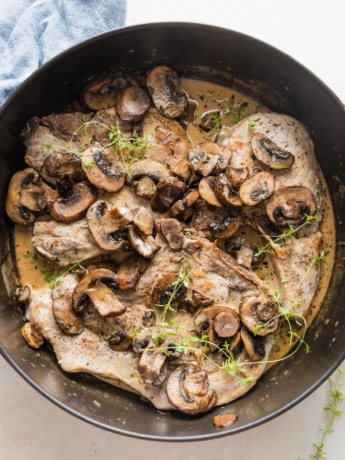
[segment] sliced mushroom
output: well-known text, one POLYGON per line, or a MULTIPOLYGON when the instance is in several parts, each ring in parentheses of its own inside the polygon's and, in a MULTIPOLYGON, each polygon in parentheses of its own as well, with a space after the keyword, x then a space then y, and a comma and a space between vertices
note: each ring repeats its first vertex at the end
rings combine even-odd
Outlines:
POLYGON ((226 176, 232 185, 235 190, 238 190, 241 185, 246 181, 249 175, 249 171, 247 167, 240 168, 236 168, 231 166, 229 164, 226 170, 226 176))
POLYGON ((239 331, 233 336, 230 342, 230 351, 235 355, 240 353, 242 348, 243 343, 242 341, 241 332, 239 331))
POLYGON ((128 171, 128 182, 130 183, 133 181, 135 181, 144 176, 148 176, 155 181, 158 182, 164 179, 170 175, 169 170, 162 164, 152 160, 144 160, 146 159, 135 162, 129 166, 128 171))
POLYGON ((255 336, 251 333, 250 333, 246 327, 242 327, 241 332, 241 337, 245 350, 248 355, 249 359, 253 362, 257 362, 262 360, 265 356, 265 338, 257 335, 255 336))
POLYGON ((159 222, 161 231, 163 235, 167 241, 170 247, 174 250, 178 250, 182 248, 185 238, 184 238, 182 225, 175 219, 171 218, 161 219, 159 222))
POLYGON ((217 401, 217 396, 214 390, 209 388, 208 375, 200 366, 193 364, 185 364, 176 368, 170 375, 167 381, 167 394, 169 399, 174 406, 181 411, 188 414, 193 415, 205 412, 212 409, 215 405, 217 401))
POLYGON ((146 83, 156 108, 164 115, 169 118, 176 118, 182 115, 186 110, 188 99, 184 92, 179 92, 177 89, 180 84, 179 78, 176 72, 167 66, 157 66, 151 70, 148 74, 146 83))
POLYGON ((110 208, 109 202, 102 200, 98 200, 88 210, 86 218, 90 230, 98 245, 103 249, 111 251, 122 249, 127 243, 123 240, 125 230, 127 226, 133 219, 132 213, 128 208, 120 207, 110 208))
POLYGON ((215 182, 216 178, 212 176, 208 177, 206 177, 201 180, 198 187, 198 190, 201 198, 206 201, 213 206, 219 207, 223 207, 223 205, 218 199, 215 194, 214 190, 215 182))
POLYGON ((72 301, 63 296, 59 296, 53 300, 52 309, 55 321, 63 333, 70 335, 75 335, 79 334, 83 331, 84 327, 82 319, 76 315, 75 311, 73 308, 72 301))
POLYGON ((148 344, 142 352, 140 360, 138 364, 138 371, 144 383, 151 384, 155 386, 159 385, 164 382, 167 376, 167 367, 166 363, 167 357, 161 348, 156 346, 155 342, 151 338, 148 344))
POLYGON ((195 303, 198 306, 202 307, 206 307, 212 305, 214 302, 214 300, 205 294, 197 290, 193 290, 192 293, 192 299, 195 303))
POLYGON ((31 294, 31 289, 29 285, 25 285, 19 296, 18 301, 22 303, 26 303, 30 300, 31 294))
POLYGON ((46 201, 44 193, 39 181, 39 177, 36 171, 31 168, 27 168, 14 174, 10 182, 6 200, 6 212, 12 221, 20 225, 27 226, 32 224, 36 218, 35 212, 41 212, 46 206, 46 201))
POLYGON ((233 337, 238 331, 240 327, 240 318, 237 312, 230 307, 220 306, 213 306, 202 309, 194 319, 195 332, 200 336, 205 333, 209 334, 212 328, 217 333, 218 337, 227 338, 233 337))
POLYGON ((264 253, 259 256, 254 255, 258 252, 258 247, 247 238, 243 236, 238 236, 226 241, 225 246, 226 252, 236 259, 238 264, 250 269, 251 266, 257 265, 263 261, 264 257, 264 253))
POLYGON ((144 89, 140 87, 136 86, 130 86, 132 87, 127 87, 120 90, 117 96, 117 104, 116 106, 117 112, 121 119, 125 121, 138 121, 143 119, 147 113, 149 109, 150 105, 150 100, 148 95, 144 89))
POLYGON ((95 202, 96 198, 94 191, 88 183, 84 182, 79 182, 71 187, 64 195, 59 197, 53 201, 48 200, 48 207, 51 215, 57 222, 73 222, 83 218, 90 206, 95 202))
POLYGON ((191 178, 192 173, 191 169, 190 164, 187 160, 180 160, 171 167, 170 172, 175 175, 187 181, 191 178))
POLYGON ((153 195, 156 185, 154 181, 149 177, 148 176, 144 176, 137 181, 135 182, 136 192, 135 190, 136 195, 146 199, 151 199, 153 195))
POLYGON ((251 295, 244 299, 240 306, 240 314, 242 323, 255 335, 262 336, 268 335, 276 331, 279 325, 279 312, 276 304, 269 298, 261 294, 259 295, 251 295))
POLYGON ((217 198, 221 203, 235 207, 242 207, 244 204, 242 200, 239 196, 238 191, 234 187, 225 174, 219 174, 216 178, 214 186, 214 192, 217 198))
POLYGON ((145 235, 143 234, 133 226, 129 226, 128 233, 128 238, 129 242, 135 251, 145 258, 151 259, 155 253, 159 250, 159 246, 155 242, 154 238, 150 235, 145 235))
POLYGON ((134 215, 133 222, 140 232, 144 234, 145 235, 149 235, 153 233, 154 223, 154 219, 152 215, 146 208, 142 207, 140 207, 136 212, 134 215))
POLYGON ((104 109, 108 109, 116 106, 116 101, 119 90, 127 85, 127 81, 122 78, 116 78, 109 76, 100 77, 93 80, 85 86, 82 92, 81 97, 82 104, 92 111, 96 111, 104 109))
POLYGON ((251 141, 251 145, 253 153, 258 160, 263 164, 270 167, 272 169, 284 169, 289 168, 295 163, 295 156, 288 151, 283 149, 276 144, 271 140, 263 135, 265 134, 257 133, 253 135, 251 141))
POLYGON ((165 212, 172 206, 174 202, 178 200, 185 191, 186 190, 186 186, 184 182, 180 181, 177 177, 169 176, 162 180, 158 183, 151 200, 151 207, 153 211, 161 213, 165 212))
POLYGON ((249 206, 254 206, 266 199, 270 197, 274 193, 275 180, 273 175, 269 173, 265 172, 259 172, 252 177, 246 180, 240 187, 239 192, 239 196, 244 203, 249 206))
POLYGON ((131 257, 122 262, 117 272, 118 280, 118 286, 120 290, 125 290, 134 288, 138 282, 140 278, 140 273, 137 260, 137 257, 131 257))
POLYGON ((122 314, 126 311, 126 307, 121 303, 113 292, 105 283, 98 279, 95 283, 93 287, 88 288, 85 293, 93 304, 95 308, 102 317, 111 317, 118 316, 122 314))
POLYGON ((177 201, 171 208, 171 213, 173 217, 176 217, 181 220, 186 221, 192 216, 193 212, 193 205, 196 203, 200 196, 199 191, 195 189, 189 189, 183 197, 183 198, 177 201))
POLYGON ((228 148, 220 146, 218 144, 211 142, 205 142, 195 146, 188 156, 189 161, 193 167, 194 171, 198 172, 204 177, 208 176, 212 174, 218 174, 226 169, 228 162, 232 155, 231 151, 228 148))
POLYGON ((201 122, 199 123, 199 127, 203 130, 207 132, 208 132, 219 127, 217 121, 220 117, 220 111, 216 109, 214 109, 206 112, 201 115, 201 122))
POLYGON ((121 329, 114 334, 108 339, 108 343, 110 348, 116 351, 125 351, 129 349, 132 343, 133 339, 133 338, 129 337, 126 330, 121 329))
POLYGON ((73 182, 79 182, 85 180, 85 175, 81 167, 82 163, 80 157, 74 154, 69 153, 55 153, 48 156, 44 162, 40 170, 40 175, 48 182, 53 185, 56 185, 57 181, 58 180, 66 176, 69 176, 73 182))
POLYGON ((37 330, 31 322, 26 322, 28 323, 25 323, 21 330, 21 333, 23 337, 30 347, 36 349, 40 348, 43 344, 44 342, 44 338, 37 330))
POLYGON ((178 305, 178 310, 181 311, 186 311, 191 314, 193 314, 198 310, 199 306, 191 299, 190 299, 186 298, 188 299, 183 299, 178 305))
POLYGON ((267 215, 272 222, 277 225, 291 225, 296 227, 305 221, 307 215, 315 215, 317 211, 317 205, 314 196, 309 188, 302 186, 292 186, 278 189, 267 202, 266 207, 266 211, 267 215))
POLYGON ((105 190, 109 192, 115 192, 121 189, 125 182, 125 176, 119 167, 118 163, 101 149, 97 147, 91 147, 84 151, 82 157, 82 167, 87 177, 91 183, 97 187, 105 190))
POLYGON ((92 270, 85 276, 81 279, 75 288, 72 297, 73 308, 77 313, 83 311, 89 305, 90 301, 87 290, 92 287, 98 280, 101 280, 105 284, 112 289, 116 289, 118 286, 118 278, 116 274, 111 270, 103 268, 97 268, 92 270))
POLYGON ((209 228, 211 235, 219 239, 228 238, 234 234, 239 228, 242 222, 241 216, 234 216, 230 214, 226 215, 222 215, 214 220, 210 225, 209 228))
POLYGON ((198 106, 198 103, 194 100, 188 98, 188 101, 187 106, 184 112, 179 118, 178 120, 181 125, 186 130, 188 126, 188 123, 192 123, 194 120, 195 116, 195 112, 198 106))
POLYGON ((155 284, 152 293, 152 303, 157 306, 164 306, 168 303, 172 304, 172 303, 180 301, 185 295, 187 291, 187 287, 183 284, 177 285, 177 274, 166 274, 161 276, 155 284))

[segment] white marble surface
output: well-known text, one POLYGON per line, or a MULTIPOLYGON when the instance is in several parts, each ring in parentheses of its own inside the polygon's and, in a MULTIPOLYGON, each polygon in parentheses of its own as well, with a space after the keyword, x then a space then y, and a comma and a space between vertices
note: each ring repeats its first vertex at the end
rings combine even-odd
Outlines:
MULTIPOLYGON (((163 458, 167 460, 177 459, 194 460, 208 458, 243 460, 254 458, 258 460, 276 459, 283 460, 307 460, 312 450, 312 444, 320 440, 319 428, 324 426, 327 419, 323 409, 328 401, 329 382, 323 385, 295 408, 260 427, 232 436, 199 443, 159 443, 133 439, 107 432, 83 422, 59 409, 29 386, 4 360, 0 357, 0 460, 55 459, 126 459, 157 460, 163 458)), ((263 40, 288 53, 318 75, 345 102, 345 28, 343 24, 342 2, 332 0, 325 2, 305 0, 274 1, 262 0, 200 2, 195 0, 129 0, 127 24, 161 21, 184 21, 214 24, 249 34, 263 40)), ((345 460, 345 415, 337 419, 333 433, 329 435, 326 446, 327 460, 345 460)))

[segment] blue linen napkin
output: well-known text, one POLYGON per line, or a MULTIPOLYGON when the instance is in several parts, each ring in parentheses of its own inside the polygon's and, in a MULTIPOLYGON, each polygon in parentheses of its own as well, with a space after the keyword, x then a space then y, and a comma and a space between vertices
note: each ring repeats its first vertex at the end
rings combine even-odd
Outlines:
POLYGON ((21 82, 40 66, 55 55, 73 45, 93 36, 124 25, 126 18, 126 0, 3 0, 0 9, 0 107, 21 82))

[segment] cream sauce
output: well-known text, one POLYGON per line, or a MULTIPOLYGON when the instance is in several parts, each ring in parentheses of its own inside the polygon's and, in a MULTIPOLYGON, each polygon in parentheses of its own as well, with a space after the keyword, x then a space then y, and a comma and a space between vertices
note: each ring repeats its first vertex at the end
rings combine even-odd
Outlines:
MULTIPOLYGON (((215 109, 223 111, 228 111, 228 115, 222 118, 222 124, 231 126, 237 123, 239 119, 259 111, 264 112, 269 110, 256 101, 230 88, 209 82, 190 79, 182 79, 181 87, 197 105, 194 122, 188 124, 187 133, 192 143, 194 144, 213 140, 215 133, 202 131, 198 126, 204 113, 215 109), (246 107, 241 111, 240 106, 246 107), (244 102, 248 106, 243 106, 244 102)), ((325 180, 319 169, 318 174, 322 185, 323 197, 323 217, 321 221, 321 230, 323 237, 323 246, 326 256, 326 263, 321 264, 320 281, 306 320, 309 326, 313 321, 319 310, 327 291, 333 268, 335 253, 335 233, 334 216, 329 194, 325 180)), ((35 290, 50 283, 44 279, 49 271, 54 269, 54 264, 37 254, 31 243, 32 228, 15 226, 15 239, 16 259, 22 285, 30 284, 35 290)), ((291 345, 286 338, 286 332, 283 328, 281 335, 272 351, 270 360, 279 360, 291 350, 291 345)), ((272 277, 273 267, 267 256, 265 261, 258 266, 256 273, 264 282, 267 277, 272 277)))

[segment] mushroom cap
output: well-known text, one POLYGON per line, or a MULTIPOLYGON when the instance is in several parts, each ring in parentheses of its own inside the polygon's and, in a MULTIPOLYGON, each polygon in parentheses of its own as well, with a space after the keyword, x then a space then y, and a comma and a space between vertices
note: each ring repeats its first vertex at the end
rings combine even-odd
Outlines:
POLYGON ((247 352, 249 359, 253 362, 257 362, 262 360, 265 356, 265 338, 261 336, 256 335, 254 336, 244 325, 241 330, 241 337, 245 351, 247 352))
POLYGON ((260 172, 245 181, 240 187, 239 192, 239 196, 244 203, 249 206, 254 206, 258 204, 272 195, 274 191, 275 181, 274 177, 272 174, 265 172, 260 172))
POLYGON ((123 238, 123 232, 127 226, 133 219, 132 213, 128 208, 120 207, 110 208, 110 204, 104 200, 97 200, 88 210, 86 218, 90 230, 98 245, 103 249, 110 251, 115 251, 126 247, 127 243, 123 238))
POLYGON ((214 188, 214 192, 217 198, 221 203, 235 207, 242 207, 244 204, 242 200, 239 196, 239 193, 228 179, 225 173, 218 175, 215 181, 214 188))
POLYGON ((156 66, 148 73, 146 83, 155 106, 162 114, 169 118, 176 118, 180 116, 184 113, 188 103, 188 98, 184 92, 178 92, 177 89, 180 83, 177 73, 172 69, 166 66, 156 66))
POLYGON ((209 228, 211 235, 219 239, 228 238, 234 234, 239 228, 241 226, 242 220, 240 216, 235 216, 229 213, 216 218, 210 225, 209 228))
POLYGON ((185 238, 183 234, 183 228, 179 221, 175 219, 171 218, 164 219, 160 219, 159 224, 161 232, 171 248, 174 250, 179 250, 182 248, 185 238))
POLYGON ((163 307, 168 304, 168 302, 172 303, 180 301, 185 295, 187 291, 187 287, 182 283, 176 290, 176 282, 179 277, 175 274, 164 274, 157 280, 154 286, 152 293, 152 304, 159 307, 163 307))
POLYGON ((51 184, 56 185, 58 180, 67 176, 74 182, 79 182, 85 180, 85 175, 82 169, 82 163, 80 157, 74 154, 66 152, 62 153, 54 153, 48 156, 41 167, 40 172, 41 177, 51 184))
POLYGON ((253 333, 254 335, 263 336, 269 335, 277 330, 279 325, 279 313, 277 305, 269 298, 261 294, 257 295, 252 295, 245 298, 240 306, 240 315, 242 323, 247 327, 249 331, 253 333))
POLYGON ((111 270, 103 268, 97 268, 92 270, 83 277, 76 286, 72 295, 72 301, 74 310, 77 312, 83 311, 89 303, 88 293, 86 291, 90 288, 99 280, 101 280, 114 288, 118 288, 118 276, 111 270))
POLYGON ((123 261, 117 271, 118 281, 118 286, 120 290, 125 290, 134 288, 138 282, 140 278, 140 273, 138 265, 137 257, 133 256, 135 257, 130 257, 123 261))
POLYGON ((190 151, 188 155, 188 159, 194 170, 195 171, 200 173, 204 177, 208 176, 212 174, 218 174, 222 171, 226 169, 228 162, 232 156, 232 152, 226 147, 221 146, 213 142, 203 142, 205 143, 198 144, 190 151))
POLYGON ((180 180, 176 177, 172 176, 168 176, 160 181, 157 186, 153 194, 151 201, 151 207, 153 211, 161 213, 165 212, 182 196, 186 189, 186 184, 180 180))
POLYGON ((84 151, 82 156, 83 158, 82 167, 89 181, 94 185, 109 192, 115 192, 121 189, 125 182, 125 177, 115 159, 106 153, 101 149, 97 147, 91 147, 84 151))
POLYGON ((216 328, 223 334, 218 337, 230 337, 234 336, 240 327, 240 318, 237 312, 231 308, 226 306, 220 306, 215 305, 203 309, 198 312, 194 319, 194 324, 196 333, 201 336, 202 334, 211 329, 211 324, 214 328, 214 323, 216 320, 216 328), (220 318, 217 321, 216 318, 221 314, 222 314, 220 318), (230 335, 223 335, 228 334, 230 335))
POLYGON ((272 169, 277 169, 277 170, 289 168, 294 164, 295 160, 294 155, 280 147, 271 140, 261 133, 257 133, 252 136, 251 142, 251 146, 254 156, 263 164, 270 167, 272 169))
POLYGON ((317 205, 314 196, 309 188, 302 186, 292 186, 290 187, 286 187, 276 190, 266 204, 266 211, 267 215, 272 222, 277 225, 288 225, 297 226, 306 220, 306 215, 315 215, 317 211, 317 205))
POLYGON ((166 364, 167 356, 162 348, 157 346, 154 341, 150 338, 148 345, 144 349, 141 354, 137 369, 143 381, 144 382, 155 386, 159 385, 163 383, 167 376, 167 366, 166 364))
POLYGON ((73 186, 66 197, 60 197, 50 203, 48 200, 48 207, 51 215, 57 222, 73 222, 83 218, 89 208, 96 200, 95 192, 89 184, 85 182, 81 182, 74 185, 73 186))
POLYGON ((159 250, 159 246, 155 242, 154 238, 150 235, 144 235, 132 225, 128 229, 128 240, 133 249, 145 258, 151 259, 155 253, 159 250))
POLYGON ((37 172, 31 168, 27 168, 23 170, 16 172, 13 176, 10 182, 6 199, 6 212, 11 220, 20 225, 27 226, 32 224, 36 218, 35 212, 39 212, 45 208, 46 204, 45 196, 39 182, 39 178, 37 172))
POLYGON ((43 345, 44 341, 44 337, 39 333, 35 327, 31 322, 26 322, 28 323, 25 323, 21 330, 21 333, 23 337, 30 347, 37 349, 41 347, 43 345))
POLYGON ((120 90, 117 96, 117 112, 121 119, 125 121, 138 121, 144 118, 148 111, 150 106, 150 100, 148 95, 144 89, 140 87, 136 86, 130 86, 132 87, 127 87, 120 90))
POLYGON ((81 101, 84 106, 93 111, 96 111, 104 109, 108 109, 116 106, 117 95, 120 89, 127 85, 127 81, 122 78, 118 78, 110 76, 103 76, 92 80, 85 86, 81 94, 81 101))
POLYGON ((126 311, 126 307, 118 300, 116 296, 113 292, 103 281, 103 279, 98 279, 93 286, 88 288, 85 292, 85 295, 87 295, 97 311, 103 317, 113 317, 122 315, 126 311))
POLYGON ((201 198, 210 204, 210 205, 218 207, 223 207, 223 205, 218 199, 215 194, 214 190, 216 178, 212 176, 211 176, 203 178, 199 183, 198 187, 198 191, 201 198))
POLYGON ((147 209, 143 207, 139 207, 139 209, 135 212, 133 220, 134 225, 139 229, 139 231, 145 235, 149 235, 153 233, 154 225, 154 219, 152 215, 147 209))
POLYGON ((158 182, 165 178, 169 176, 170 174, 169 170, 162 164, 158 162, 151 160, 145 159, 133 163, 129 165, 128 172, 127 182, 131 183, 131 182, 136 180, 144 176, 148 176, 155 181, 158 182))
POLYGON ((53 300, 52 310, 53 312, 54 318, 61 331, 69 335, 76 335, 81 333, 84 328, 82 319, 76 315, 74 308, 73 310, 72 300, 68 299, 63 296, 59 296, 53 300))
POLYGON ((228 165, 225 174, 235 190, 238 190, 241 185, 246 181, 249 175, 249 171, 247 167, 238 168, 234 167, 229 164, 228 165))
POLYGON ((170 375, 167 381, 167 395, 171 403, 178 409, 183 412, 191 415, 195 415, 201 413, 211 410, 215 405, 217 401, 217 396, 214 390, 209 388, 208 375, 200 366, 193 364, 185 364, 176 368, 170 375))

